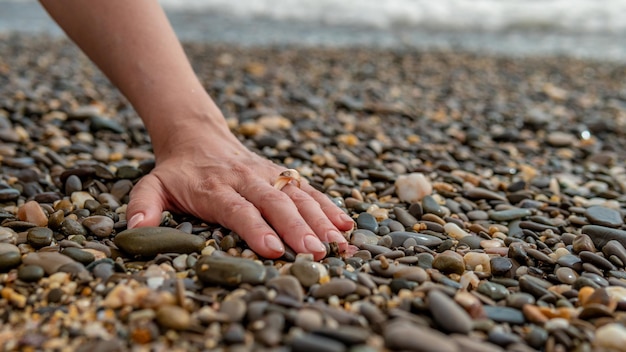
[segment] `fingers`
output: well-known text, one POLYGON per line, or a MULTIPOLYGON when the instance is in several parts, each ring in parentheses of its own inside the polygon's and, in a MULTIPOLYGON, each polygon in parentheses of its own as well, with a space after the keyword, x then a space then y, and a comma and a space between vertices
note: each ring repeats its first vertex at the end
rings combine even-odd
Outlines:
POLYGON ((200 212, 199 217, 203 214, 216 214, 216 221, 240 235, 246 242, 251 249, 261 256, 268 258, 277 258, 283 255, 285 248, 279 237, 267 223, 257 208, 252 204, 232 189, 219 192, 213 192, 207 196, 198 210, 200 212))
POLYGON ((148 226, 158 226, 161 221, 161 216, 163 211, 167 206, 165 191, 159 179, 152 174, 148 174, 139 181, 133 188, 130 194, 130 199, 126 213, 127 219, 127 227, 130 229, 135 227, 148 226))
MULTIPOLYGON (((296 206, 301 216, 317 235, 321 241, 330 242, 335 242, 338 244, 341 251, 345 250, 347 247, 347 241, 344 236, 340 233, 335 225, 331 221, 327 215, 322 209, 321 204, 315 199, 313 197, 297 187, 289 186, 291 187, 285 187, 283 190, 290 198, 296 206)), ((331 201, 331 205, 336 208, 332 203, 331 201)))
MULTIPOLYGON (((271 225, 281 237, 285 243, 291 247, 294 251, 299 252, 312 253, 316 260, 322 259, 326 254, 326 248, 321 242, 316 233, 309 225, 307 218, 300 213, 298 208, 290 197, 286 194, 261 181, 259 181, 241 190, 242 195, 258 208, 262 215, 271 225)), ((285 188, 296 187, 288 184, 285 188)))
POLYGON ((342 231, 348 231, 352 229, 354 225, 354 220, 337 206, 324 194, 315 189, 307 183, 303 183, 301 189, 316 201, 325 215, 336 227, 338 229, 342 231))

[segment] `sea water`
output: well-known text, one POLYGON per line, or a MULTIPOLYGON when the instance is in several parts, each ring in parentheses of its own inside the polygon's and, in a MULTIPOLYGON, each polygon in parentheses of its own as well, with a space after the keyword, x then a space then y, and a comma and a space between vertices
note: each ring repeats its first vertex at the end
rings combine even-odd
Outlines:
MULTIPOLYGON (((415 47, 420 49, 459 50, 528 56, 545 55, 563 55, 608 60, 626 61, 626 0, 359 0, 160 0, 181 40, 252 45, 361 46, 391 48, 415 47)), ((0 0, 0 33, 14 32, 45 33, 58 36, 63 34, 34 0, 0 0)))

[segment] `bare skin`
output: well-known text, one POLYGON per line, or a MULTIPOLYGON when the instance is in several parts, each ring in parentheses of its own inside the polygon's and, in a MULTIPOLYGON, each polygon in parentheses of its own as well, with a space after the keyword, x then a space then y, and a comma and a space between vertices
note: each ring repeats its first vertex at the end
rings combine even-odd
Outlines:
POLYGON ((272 186, 285 169, 246 149, 230 131, 221 112, 201 84, 194 72, 160 5, 154 0, 41 0, 44 7, 71 38, 125 95, 142 119, 151 137, 157 165, 150 174, 142 178, 133 189, 127 211, 128 227, 158 226, 163 210, 190 214, 212 223, 218 223, 238 233, 256 253, 268 258, 278 258, 285 252, 284 242, 297 252, 312 253, 317 261, 325 256, 325 248, 321 242, 337 242, 342 250, 349 246, 340 231, 347 231, 353 227, 352 219, 303 179, 299 186, 294 182, 288 183, 280 190, 272 186))

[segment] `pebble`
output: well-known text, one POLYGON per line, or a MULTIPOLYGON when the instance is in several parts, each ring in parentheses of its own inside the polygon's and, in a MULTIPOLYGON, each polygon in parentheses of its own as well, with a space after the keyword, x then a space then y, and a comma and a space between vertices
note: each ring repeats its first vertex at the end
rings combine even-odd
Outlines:
POLYGON ((35 248, 40 248, 48 246, 52 243, 53 237, 53 231, 46 227, 35 227, 28 230, 27 236, 27 240, 29 244, 35 248))
POLYGON ((357 288, 356 283, 352 280, 340 278, 333 278, 328 282, 322 285, 321 285, 312 292, 312 296, 316 298, 321 298, 326 299, 332 296, 344 297, 355 292, 357 288))
POLYGON ((109 237, 112 233, 114 225, 114 220, 106 216, 98 215, 93 215, 83 219, 81 224, 97 237, 101 238, 105 238, 109 237))
POLYGON ((446 331, 453 333, 468 334, 471 330, 473 325, 472 320, 465 310, 458 305, 454 300, 441 291, 435 290, 430 290, 427 297, 430 311, 436 323, 446 331))
POLYGON ((156 315, 156 320, 160 326, 167 329, 180 330, 185 330, 191 326, 191 317, 189 313, 184 309, 178 306, 170 305, 164 305, 157 310, 156 315))
POLYGON ((35 265, 23 265, 19 267, 17 273, 17 277, 21 280, 25 282, 36 282, 40 280, 45 274, 44 270, 41 266, 35 265))
POLYGON ((463 257, 459 254, 449 250, 447 250, 442 253, 438 254, 435 258, 432 264, 432 267, 444 273, 449 273, 462 274, 465 270, 465 263, 463 257))
POLYGON ((385 341, 385 345, 389 348, 396 350, 410 351, 431 352, 447 351, 450 352, 459 352, 460 348, 446 335, 436 330, 426 327, 418 326, 406 321, 390 322, 385 328, 383 333, 385 341))
POLYGON ((614 228, 618 228, 624 224, 623 217, 618 211, 613 209, 601 206, 592 206, 587 208, 584 214, 587 219, 594 225, 609 227, 614 228))
POLYGON ((212 256, 203 256, 196 262, 196 273, 201 282, 207 285, 219 285, 234 286, 242 283, 246 283, 254 285, 264 283, 266 278, 266 269, 260 264, 252 260, 226 256, 210 255, 212 256))
POLYGON ((57 272, 65 265, 76 263, 73 259, 58 252, 37 252, 33 253, 28 253, 22 258, 22 262, 27 265, 35 265, 44 268, 46 274, 51 275, 57 272))
POLYGON ((364 212, 365 213, 360 213, 356 220, 357 226, 359 229, 363 229, 368 230, 374 233, 374 234, 378 232, 379 225, 378 224, 377 220, 371 214, 364 212))
POLYGON ((37 226, 44 227, 48 225, 48 218, 47 216, 39 204, 35 201, 28 201, 18 209, 17 216, 19 220, 28 222, 36 225, 37 226))
POLYGON ((398 198, 402 201, 408 203, 416 203, 432 193, 432 186, 423 173, 412 173, 411 174, 398 176, 394 184, 398 198))
POLYGON ((188 234, 172 228, 156 227, 140 227, 123 231, 115 236, 114 241, 117 246, 124 251, 130 254, 144 256, 155 256, 160 253, 189 253, 201 251, 205 245, 205 239, 199 236, 188 234))

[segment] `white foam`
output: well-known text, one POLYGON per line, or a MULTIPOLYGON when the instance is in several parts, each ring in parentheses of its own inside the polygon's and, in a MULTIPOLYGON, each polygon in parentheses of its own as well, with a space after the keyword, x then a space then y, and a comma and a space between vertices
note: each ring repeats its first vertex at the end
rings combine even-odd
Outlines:
POLYGON ((317 22, 332 25, 361 25, 382 28, 389 28, 397 26, 458 30, 473 30, 496 31, 516 29, 527 30, 544 30, 571 33, 617 33, 626 32, 626 1, 621 0, 423 0, 231 0, 159 0, 167 9, 202 11, 215 14, 226 14, 242 18, 267 18, 279 20, 317 22))

